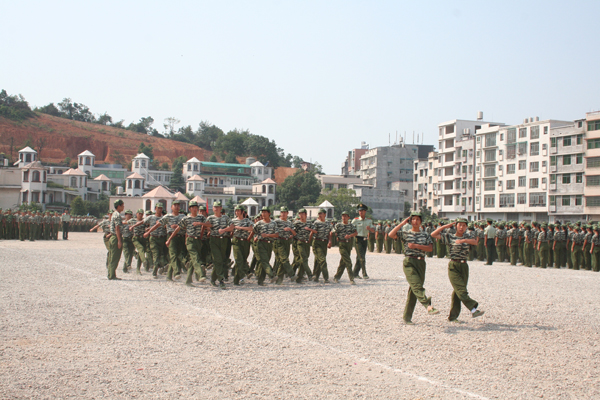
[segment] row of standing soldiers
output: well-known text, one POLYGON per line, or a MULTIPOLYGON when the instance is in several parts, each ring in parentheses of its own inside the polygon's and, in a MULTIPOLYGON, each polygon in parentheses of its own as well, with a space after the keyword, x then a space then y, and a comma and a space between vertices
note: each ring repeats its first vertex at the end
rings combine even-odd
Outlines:
POLYGON ((52 211, 41 212, 41 211, 13 211, 9 209, 3 212, 0 208, 0 239, 5 240, 35 241, 36 240, 58 240, 58 233, 62 231, 64 240, 68 239, 68 231, 88 231, 96 222, 96 217, 80 216, 71 216, 67 213, 61 215, 52 211))

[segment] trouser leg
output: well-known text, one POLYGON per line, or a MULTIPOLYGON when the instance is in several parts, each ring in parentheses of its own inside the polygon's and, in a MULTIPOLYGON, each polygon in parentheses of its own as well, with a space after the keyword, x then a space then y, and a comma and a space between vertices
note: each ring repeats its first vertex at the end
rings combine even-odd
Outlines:
POLYGON ((368 276, 366 269, 366 258, 367 242, 365 238, 359 237, 355 237, 356 260, 353 272, 353 277, 358 276, 360 270, 362 273, 363 277, 368 276))
POLYGON ((195 239, 191 237, 185 238, 185 243, 190 259, 190 266, 187 271, 186 284, 192 284, 194 272, 199 276, 202 271, 200 260, 200 252, 201 244, 199 239, 195 239))
POLYGON ((284 273, 291 277, 295 274, 294 273, 289 261, 289 256, 291 243, 291 239, 285 240, 280 238, 278 245, 278 252, 276 253, 276 257, 278 261, 278 265, 277 276, 282 277, 284 273))
POLYGON ((119 249, 118 244, 118 239, 116 235, 114 235, 109 238, 110 253, 109 260, 108 279, 116 279, 116 272, 121 256, 123 248, 119 249))
POLYGON ((212 282, 224 280, 224 264, 226 253, 226 244, 224 238, 212 237, 210 239, 211 253, 213 261, 213 270, 211 276, 211 280, 212 282))
POLYGON ((431 298, 426 297, 425 289, 423 286, 425 277, 426 265, 424 260, 419 260, 407 257, 405 257, 403 263, 403 268, 406 278, 406 279, 410 286, 404 312, 404 320, 407 322, 411 321, 415 305, 417 300, 425 307, 431 306, 431 298))

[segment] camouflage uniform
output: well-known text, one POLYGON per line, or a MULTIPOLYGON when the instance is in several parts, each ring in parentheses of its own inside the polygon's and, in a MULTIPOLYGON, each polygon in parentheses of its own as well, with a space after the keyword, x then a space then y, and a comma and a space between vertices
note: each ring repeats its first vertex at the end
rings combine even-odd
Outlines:
POLYGON ((334 279, 339 280, 341 277, 346 268, 350 282, 354 282, 354 279, 352 267, 351 254, 353 242, 353 238, 346 239, 346 235, 351 235, 357 232, 355 226, 350 223, 346 224, 340 222, 335 225, 334 230, 338 240, 339 250, 341 258, 336 274, 334 275, 334 279))
POLYGON ((119 212, 115 210, 112 215, 109 226, 110 231, 111 235, 109 239, 109 246, 108 269, 108 280, 116 279, 116 270, 118 266, 122 252, 122 248, 118 248, 118 243, 117 230, 120 230, 122 226, 122 218, 119 212))
POLYGON ((192 225, 197 222, 206 223, 206 218, 202 215, 198 214, 195 218, 190 215, 186 216, 179 221, 180 232, 185 232, 185 244, 190 260, 190 265, 187 271, 186 285, 192 284, 193 275, 195 274, 198 281, 205 277, 205 271, 202 266, 200 261, 201 243, 200 239, 203 227, 202 225, 192 225))
MULTIPOLYGON (((158 270, 166 265, 166 247, 165 245, 167 233, 165 227, 160 223, 158 227, 150 233, 149 247, 150 247, 153 259, 153 276, 157 278, 158 270)), ((151 228, 162 218, 155 215, 149 215, 144 218, 144 226, 151 228)))
POLYGON ((256 268, 257 283, 262 286, 267 275, 273 280, 274 274, 270 264, 271 254, 272 256, 273 242, 277 239, 270 237, 263 237, 262 234, 270 234, 279 233, 279 229, 276 222, 272 220, 268 223, 262 220, 255 224, 253 230, 255 237, 257 252, 257 260, 258 264, 256 268))
MULTIPOLYGON (((235 229, 233 233, 232 244, 235 264, 234 269, 234 284, 239 284, 241 279, 243 279, 249 272, 248 258, 250 251, 250 239, 249 239, 251 232, 239 229, 235 229)), ((248 218, 240 219, 236 218, 232 220, 233 225, 237 227, 253 227, 254 223, 248 218)))
MULTIPOLYGON (((173 277, 178 278, 185 263, 186 250, 185 250, 185 233, 180 231, 176 236, 172 238, 168 246, 169 264, 167 275, 167 280, 172 280, 173 277)), ((159 223, 166 228, 167 234, 167 241, 174 231, 173 225, 178 225, 185 216, 182 214, 174 215, 170 213, 160 218, 159 223)))
POLYGON ((312 277, 312 273, 308 264, 308 260, 310 255, 310 246, 308 242, 309 240, 310 232, 304 228, 307 227, 312 229, 312 225, 309 221, 303 222, 297 219, 294 223, 294 229, 296 233, 295 239, 300 258, 297 267, 297 283, 301 283, 305 272, 310 280, 312 277))
POLYGON ((403 317, 404 321, 408 323, 412 321, 412 317, 417 300, 426 308, 431 305, 431 298, 426 296, 424 285, 426 266, 425 258, 426 254, 423 250, 409 248, 406 244, 411 243, 421 245, 432 245, 433 243, 430 235, 423 231, 417 232, 409 231, 401 231, 403 245, 405 250, 405 257, 403 263, 403 269, 409 286, 403 317))
POLYGON ((226 264, 225 266, 227 250, 227 240, 225 236, 219 233, 219 229, 224 229, 233 224, 230 219, 226 214, 222 214, 220 218, 215 215, 211 215, 207 218, 207 222, 211 224, 210 231, 210 247, 213 263, 213 270, 211 276, 211 283, 224 280, 226 264))

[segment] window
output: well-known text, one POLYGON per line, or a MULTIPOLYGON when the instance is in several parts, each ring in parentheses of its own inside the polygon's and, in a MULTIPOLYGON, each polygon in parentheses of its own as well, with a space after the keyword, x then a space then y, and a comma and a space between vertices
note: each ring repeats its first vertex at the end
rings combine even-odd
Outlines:
POLYGON ((517 198, 517 204, 526 204, 526 193, 518 193, 517 198))
POLYGON ((139 168, 139 160, 136 160, 135 163, 135 168, 139 168))
POLYGON ((32 179, 31 177, 32 182, 40 182, 40 175, 39 171, 35 171, 35 169, 32 174, 32 179))
POLYGON ((23 182, 28 182, 29 180, 29 171, 24 171, 23 178, 23 182))
POLYGON ((575 204, 576 206, 580 206, 583 205, 582 196, 583 195, 576 195, 575 198, 575 204))
POLYGON ((478 150, 476 152, 476 157, 479 158, 480 158, 481 154, 481 152, 482 151, 478 150))
POLYGON ((555 198, 557 197, 553 195, 552 195, 550 196, 549 197, 549 202, 550 206, 554 206, 556 203, 555 198))
POLYGON ((507 180, 507 182, 506 189, 508 190, 515 189, 515 180, 507 180))
POLYGON ((525 170, 526 168, 526 161, 522 160, 524 161, 519 161, 519 168, 517 169, 521 170, 525 170))
POLYGON ((453 171, 453 167, 446 167, 444 172, 444 176, 452 176, 454 175, 453 171))
POLYGON ((577 145, 581 145, 583 142, 583 134, 582 136, 581 134, 576 136, 576 141, 577 145))
POLYGON ((530 143, 530 154, 531 156, 535 156, 539 155, 539 142, 532 142, 534 143, 530 143))
POLYGON ((539 137, 539 126, 531 126, 530 129, 530 139, 538 139, 539 137))
POLYGON ((546 193, 530 193, 529 196, 529 206, 532 207, 545 207, 546 205, 546 193))
POLYGON ((500 135, 500 141, 504 141, 504 135, 502 132, 500 135))
POLYGON ((466 189, 467 181, 462 181, 461 186, 462 189, 466 189))
POLYGON ((465 174, 467 173, 467 166, 465 165, 463 166, 462 167, 462 173, 465 174))
POLYGON ((479 188, 480 186, 480 181, 476 181, 476 188, 479 188))
POLYGON ((600 175, 596 176, 587 176, 586 179, 586 186, 600 186, 600 175))
POLYGON ((588 121, 587 124, 587 130, 590 131, 600 130, 600 120, 595 120, 597 121, 588 121))
POLYGON ((453 182, 455 181, 448 181, 444 182, 444 189, 447 190, 452 190, 453 188, 453 182))
POLYGON ((600 196, 586 196, 586 206, 591 207, 596 207, 600 206, 600 196))
POLYGON ((490 133, 485 135, 485 147, 497 146, 496 145, 496 133, 490 133))
POLYGON ((467 158, 468 152, 467 150, 462 150, 462 158, 467 158))
POLYGON ((516 142, 516 128, 509 128, 507 131, 507 144, 517 143, 516 142))
POLYGON ((548 126, 544 126, 544 135, 548 134, 548 126))
POLYGON ((476 196, 476 204, 479 204, 480 202, 480 196, 476 196))
POLYGON ((552 184, 556 184, 556 176, 557 176, 556 174, 552 174, 551 176, 550 174, 550 183, 552 184))
POLYGON ((486 150, 485 153, 485 161, 487 162, 491 162, 496 161, 496 150, 486 150))
POLYGON ((551 138, 551 147, 557 147, 557 138, 551 138))
POLYGON ((571 182, 571 175, 569 174, 563 174, 562 177, 562 183, 565 184, 570 184, 571 182))
POLYGON ((496 166, 494 165, 486 165, 484 171, 484 177, 492 177, 496 176, 496 166))
POLYGON ((562 206, 570 206, 571 204, 570 197, 571 199, 571 197, 567 195, 563 195, 562 198, 562 206))
POLYGON ((595 149, 600 148, 600 139, 589 139, 587 142, 587 149, 595 149))
POLYGON ((454 139, 447 139, 445 142, 445 149, 454 147, 454 139))
POLYGON ((499 199, 499 207, 514 207, 515 205, 515 197, 514 193, 510 193, 512 194, 500 194, 499 199))
POLYGON ((489 179, 491 180, 485 180, 484 183, 484 190, 487 191, 494 191, 495 189, 495 180, 493 179, 489 179))
POLYGON ((519 179, 518 186, 521 187, 526 187, 526 176, 523 176, 519 177, 519 179))
POLYGON ((514 164, 508 164, 507 167, 507 174, 515 174, 516 168, 515 169, 516 165, 514 164))
POLYGON ((550 156, 550 165, 552 166, 556 166, 556 156, 550 156))
POLYGON ((529 180, 531 181, 530 182, 529 187, 530 189, 534 189, 539 187, 539 179, 537 178, 533 178, 529 180))
POLYGON ((449 195, 450 196, 444 196, 444 205, 453 205, 453 196, 449 195))
POLYGON ((485 195, 484 198, 484 207, 487 208, 491 208, 495 207, 495 195, 485 195))
POLYGON ((508 145, 507 148, 507 159, 514 159, 516 156, 516 145, 508 145))
POLYGON ((527 136, 527 128, 525 127, 523 128, 519 128, 519 138, 526 138, 527 136))
POLYGON ((527 153, 527 143, 525 142, 518 144, 518 155, 526 155, 527 153))
POLYGON ((571 155, 564 155, 563 158, 563 165, 571 165, 571 155))
POLYGON ((571 136, 567 136, 569 137, 564 137, 563 140, 563 147, 571 146, 571 136))
POLYGON ((581 154, 576 154, 576 164, 583 164, 583 153, 579 153, 581 154))
POLYGON ((445 156, 445 162, 450 162, 454 161, 454 153, 446 153, 445 156))
POLYGON ((530 165, 530 172, 538 172, 539 170, 539 162, 531 162, 530 165))

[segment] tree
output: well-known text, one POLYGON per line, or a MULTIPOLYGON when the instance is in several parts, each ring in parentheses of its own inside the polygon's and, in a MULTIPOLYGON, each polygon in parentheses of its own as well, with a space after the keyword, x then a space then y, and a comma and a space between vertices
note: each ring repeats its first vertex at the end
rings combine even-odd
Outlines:
POLYGON ((163 162, 165 163, 161 164, 160 169, 166 171, 170 170, 169 169, 169 166, 167 162, 163 162))
POLYGON ((209 160, 211 162, 218 162, 218 160, 215 154, 212 154, 209 160))
POLYGON ((219 128, 212 124, 207 121, 202 121, 199 125, 199 127, 196 133, 196 138, 194 144, 202 148, 209 150, 213 150, 213 147, 216 143, 219 138, 224 135, 223 131, 219 128))
POLYGON ((125 161, 125 159, 122 153, 118 150, 114 150, 112 154, 112 157, 116 165, 117 164, 123 165, 123 164, 125 161))
POLYGON ((154 131, 157 131, 151 128, 155 120, 149 116, 147 117, 142 117, 138 123, 132 123, 126 128, 129 130, 144 134, 150 135, 154 135, 154 131))
POLYGON ((313 172, 306 172, 302 170, 298 170, 293 176, 288 176, 278 189, 278 202, 288 207, 295 212, 299 209, 306 205, 314 204, 320 196, 321 186, 313 172))
POLYGON ((64 164, 67 166, 69 166, 71 162, 71 158, 70 157, 66 157, 64 161, 64 164))
POLYGON ((356 194, 354 190, 345 188, 335 189, 321 194, 315 203, 315 205, 321 204, 324 201, 328 201, 335 207, 334 214, 336 218, 340 219, 342 211, 347 211, 351 219, 358 216, 358 212, 355 207, 360 203, 360 199, 356 197, 356 194))
POLYGON ((36 108, 35 111, 54 116, 61 117, 61 113, 59 109, 56 107, 54 103, 49 103, 49 104, 40 108, 36 108))
POLYGON ((142 153, 149 157, 150 160, 154 160, 153 150, 153 146, 151 145, 146 146, 144 143, 145 142, 141 142, 138 148, 138 152, 141 153, 142 153))
POLYGON ((303 159, 297 156, 294 156, 291 161, 292 167, 296 168, 300 168, 303 166, 301 165, 304 161, 303 159))
POLYGON ((36 144, 38 155, 38 160, 41 161, 41 157, 42 151, 45 147, 46 145, 46 139, 44 138, 39 138, 36 140, 36 144))
MULTIPOLYGON (((103 125, 113 125, 112 117, 105 112, 104 114, 98 116, 96 123, 103 125)), ((122 120, 121 123, 122 125, 122 120)))
POLYGON ((163 125, 165 129, 165 134, 172 138, 174 136, 175 132, 175 125, 179 124, 181 122, 179 119, 172 117, 167 117, 169 118, 165 118, 163 125))
POLYGON ((236 157, 233 153, 228 153, 225 157, 224 161, 225 163, 229 163, 238 164, 238 161, 236 157))
POLYGON ((181 156, 173 160, 172 168, 173 174, 169 186, 172 188, 181 188, 185 186, 185 182, 182 175, 183 169, 183 165, 186 161, 186 157, 181 156))
POLYGON ((22 95, 13 95, 11 96, 7 94, 6 90, 3 89, 0 93, 0 116, 19 121, 27 119, 35 116, 35 113, 32 111, 27 102, 22 95))
POLYGON ((236 204, 233 202, 233 198, 231 197, 229 198, 228 198, 225 204, 225 208, 227 215, 231 218, 233 218, 235 215, 235 208, 236 204))
POLYGON ((71 214, 74 215, 83 215, 87 214, 87 210, 86 205, 81 197, 82 196, 78 196, 73 199, 73 200, 71 204, 71 214))

